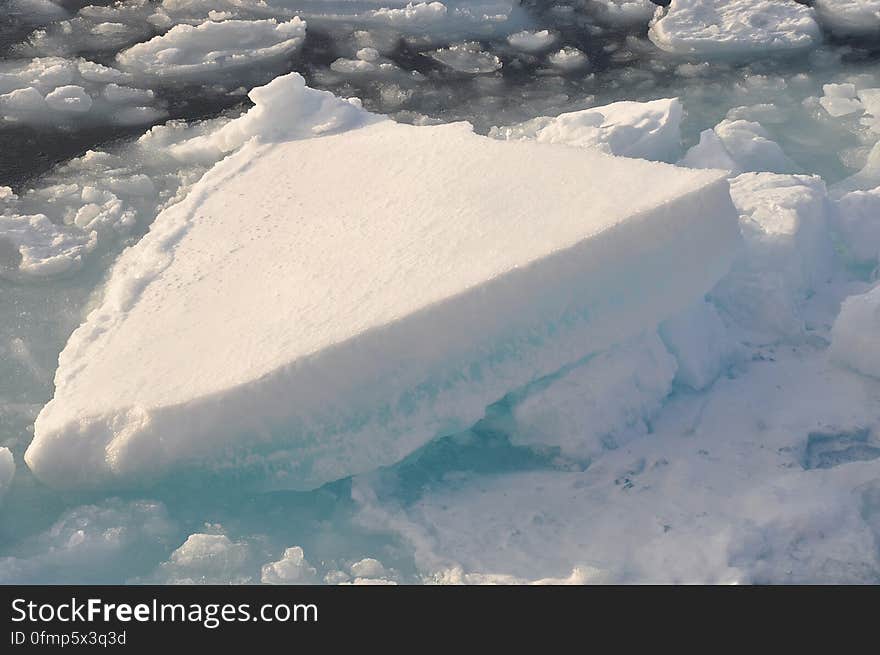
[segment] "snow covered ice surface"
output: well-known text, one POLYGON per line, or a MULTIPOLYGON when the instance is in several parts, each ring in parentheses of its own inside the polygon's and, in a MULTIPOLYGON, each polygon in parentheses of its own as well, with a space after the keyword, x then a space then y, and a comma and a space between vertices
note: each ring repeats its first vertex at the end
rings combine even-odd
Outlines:
POLYGON ((524 141, 503 142, 473 134, 469 125, 411 127, 376 118, 329 94, 309 90, 294 73, 251 92, 256 108, 211 136, 223 150, 254 135, 265 146, 249 145, 214 169, 195 186, 186 200, 159 215, 150 233, 120 259, 107 284, 105 301, 73 336, 61 356, 54 401, 41 413, 26 460, 42 480, 59 486, 84 485, 162 473, 189 459, 240 469, 243 453, 287 486, 307 488, 398 461, 430 439, 466 428, 507 391, 608 346, 638 326, 655 324, 710 289, 726 268, 739 238, 723 175, 598 155, 590 151, 524 141), (637 198, 629 198, 623 181, 634 175, 654 180, 637 198), (198 363, 190 377, 172 383, 181 355, 198 363), (400 184, 412 166, 432 172, 412 186, 400 184), (262 185, 268 202, 256 204, 251 193, 262 185), (485 302, 493 307, 491 318, 475 310, 485 302), (293 111, 295 129, 279 131, 293 111), (269 437, 281 423, 286 436, 269 437), (335 190, 337 178, 354 182, 335 190), (300 399, 284 410, 284 397, 300 399), (162 434, 180 434, 173 444, 162 434), (328 293, 342 276, 348 280, 328 293), (203 279, 205 265, 215 272, 203 279))
POLYGON ((220 21, 207 21, 197 26, 183 24, 175 26, 165 34, 126 49, 116 57, 122 67, 140 74, 174 78, 200 76, 219 71, 256 65, 264 61, 279 58, 299 48, 305 37, 306 23, 297 17, 287 22, 279 23, 274 19, 251 21, 228 20, 220 21))
POLYGON ((95 5, 13 0, 0 28, 0 582, 351 584, 586 584, 612 582, 879 582, 880 572, 880 58, 877 3, 870 0, 673 0, 662 8, 647 0, 439 0, 98 0, 95 5))
POLYGON ((672 0, 668 7, 657 11, 652 21, 649 36, 658 47, 674 53, 720 56, 751 56, 760 52, 805 49, 820 40, 819 28, 810 9, 791 0, 672 0))

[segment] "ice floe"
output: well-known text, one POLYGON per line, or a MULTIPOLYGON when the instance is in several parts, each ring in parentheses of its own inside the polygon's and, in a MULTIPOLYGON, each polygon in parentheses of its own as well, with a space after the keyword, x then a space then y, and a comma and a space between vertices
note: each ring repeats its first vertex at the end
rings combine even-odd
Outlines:
POLYGON ((261 572, 261 583, 266 584, 314 584, 318 581, 317 570, 305 559, 302 547, 295 546, 286 549, 279 560, 263 565, 261 572))
POLYGON ((566 46, 548 56, 548 61, 554 66, 564 71, 574 71, 582 69, 589 64, 589 59, 583 52, 574 47, 566 46))
POLYGON ((540 117, 518 125, 493 128, 490 133, 492 137, 509 140, 533 139, 543 143, 564 144, 594 149, 608 154, 662 161, 674 161, 680 153, 682 106, 678 99, 673 98, 644 102, 633 102, 625 101, 575 112, 562 114, 556 117, 540 117))
POLYGON ((834 323, 830 353, 832 358, 866 375, 880 378, 880 285, 867 293, 851 296, 844 301, 840 313, 834 323))
POLYGON ((185 200, 159 215, 149 234, 117 260, 102 302, 74 334, 60 358, 55 397, 42 412, 25 459, 40 478, 59 486, 129 485, 182 467, 235 468, 267 484, 303 489, 395 462, 435 437, 469 427, 502 395, 661 322, 706 292, 725 271, 740 239, 724 176, 529 141, 504 142, 475 135, 466 124, 414 128, 374 117, 326 93, 307 89, 299 75, 287 75, 252 93, 256 108, 191 148, 225 149, 257 136, 201 179, 185 200), (400 176, 411 170, 431 171, 414 184, 401 186, 400 176), (634 197, 625 180, 650 180, 634 197), (180 361, 199 361, 182 375, 180 361), (337 179, 359 180, 358 185, 337 185, 337 179))
POLYGON ((533 53, 544 51, 550 48, 557 41, 557 36, 552 32, 546 29, 538 31, 530 31, 526 30, 509 35, 507 38, 508 43, 515 48, 526 52, 533 53))
POLYGON ((502 62, 497 56, 482 50, 478 42, 464 42, 429 52, 429 56, 439 62, 459 72, 473 74, 479 74, 492 73, 502 68, 502 62))
POLYGON ((161 564, 148 580, 161 584, 245 584, 253 582, 248 565, 252 557, 250 545, 243 541, 232 541, 226 534, 206 533, 195 533, 187 537, 186 541, 171 553, 169 559, 161 564))
POLYGON ((818 44, 821 37, 812 9, 792 0, 673 0, 667 7, 658 9, 650 27, 649 39, 661 49, 677 54, 715 57, 755 57, 783 51, 804 49, 818 44))
POLYGON ((74 125, 79 128, 93 124, 137 125, 154 122, 165 116, 165 111, 152 90, 136 87, 130 75, 115 69, 82 59, 65 59, 58 56, 0 63, 0 124, 52 125, 74 125))
POLYGON ((305 39, 306 23, 296 17, 287 22, 278 23, 275 19, 251 21, 228 20, 216 22, 209 20, 197 26, 182 24, 174 27, 166 33, 122 51, 116 58, 121 68, 137 74, 169 78, 204 78, 212 74, 272 61, 288 55, 299 48, 305 39))
POLYGON ((725 169, 735 173, 750 171, 757 172, 795 173, 800 168, 788 157, 760 124, 754 121, 725 119, 712 129, 703 131, 700 135, 700 142, 688 150, 681 162, 685 166, 697 168, 716 168, 725 169))
POLYGON ((213 164, 242 143, 247 137, 239 133, 238 138, 222 133, 220 145, 200 138, 219 131, 229 120, 221 117, 190 125, 178 120, 154 127, 133 143, 108 151, 91 151, 65 164, 19 194, 6 187, 0 187, 0 277, 15 278, 51 276, 75 271, 102 244, 111 244, 129 236, 145 221, 151 220, 162 208, 179 200, 188 188, 213 164))
POLYGON ((855 85, 850 83, 843 84, 827 84, 823 86, 823 95, 820 99, 820 103, 823 108, 831 116, 836 118, 862 112, 864 111, 864 107, 858 97, 855 85))

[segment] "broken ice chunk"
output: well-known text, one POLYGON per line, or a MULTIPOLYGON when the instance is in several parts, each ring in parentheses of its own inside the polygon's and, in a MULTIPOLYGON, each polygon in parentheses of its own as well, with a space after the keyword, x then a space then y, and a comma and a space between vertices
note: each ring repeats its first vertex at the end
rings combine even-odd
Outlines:
POLYGON ((843 84, 827 84, 823 86, 824 95, 819 100, 820 104, 828 114, 834 117, 840 117, 862 112, 864 111, 864 107, 857 96, 855 85, 848 83, 843 84))
POLYGON ((662 50, 678 54, 725 57, 753 57, 779 51, 803 49, 814 45, 820 41, 820 31, 811 9, 793 1, 761 0, 672 0, 668 7, 658 9, 649 29, 649 39, 662 50))
POLYGON ((680 124, 683 112, 681 102, 676 97, 645 102, 623 101, 604 106, 562 114, 556 117, 539 117, 520 124, 507 127, 495 127, 490 132, 490 136, 503 139, 533 139, 545 143, 565 144, 594 149, 610 154, 663 161, 674 160, 680 152, 680 124))
POLYGON ((851 296, 845 300, 832 329, 832 342, 829 353, 832 359, 866 375, 880 378, 880 284, 867 293, 851 296))
POLYGON ((497 56, 481 50, 479 43, 475 42, 468 42, 456 44, 427 53, 433 59, 459 72, 473 74, 482 74, 494 72, 502 68, 502 62, 497 56))
POLYGON ((192 78, 210 75, 220 71, 251 66, 256 63, 279 58, 299 48, 305 40, 306 23, 295 16, 290 21, 279 23, 274 19, 250 21, 229 20, 220 22, 209 20, 196 26, 184 24, 176 26, 163 35, 133 46, 117 55, 117 61, 121 67, 134 73, 165 78, 192 78))
POLYGON ((251 138, 244 147, 208 171, 183 202, 163 211, 145 237, 120 257, 107 284, 103 301, 71 337, 59 360, 54 399, 41 411, 25 461, 42 480, 61 487, 132 484, 185 469, 232 470, 263 485, 303 489, 394 463, 434 438, 470 427, 504 394, 651 327, 705 294, 727 269, 740 235, 723 173, 690 170, 545 143, 497 140, 475 135, 467 123, 416 128, 371 115, 327 93, 306 88, 301 77, 292 73, 251 94, 257 106, 221 130, 230 141, 251 138))
POLYGON ((759 123, 745 120, 730 120, 726 119, 710 130, 706 130, 701 133, 699 143, 688 150, 685 156, 681 161, 681 165, 696 168, 720 168, 736 173, 751 171, 758 172, 791 173, 798 172, 799 168, 782 150, 759 123))

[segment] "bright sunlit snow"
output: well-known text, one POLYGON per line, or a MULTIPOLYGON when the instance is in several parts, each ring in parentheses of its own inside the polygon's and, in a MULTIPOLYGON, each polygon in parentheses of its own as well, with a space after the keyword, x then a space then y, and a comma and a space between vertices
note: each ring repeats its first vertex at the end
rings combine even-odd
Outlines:
POLYGON ((10 0, 0 29, 0 583, 317 584, 876 583, 880 580, 880 107, 880 4, 874 0, 577 0, 136 0, 77 2, 10 0))

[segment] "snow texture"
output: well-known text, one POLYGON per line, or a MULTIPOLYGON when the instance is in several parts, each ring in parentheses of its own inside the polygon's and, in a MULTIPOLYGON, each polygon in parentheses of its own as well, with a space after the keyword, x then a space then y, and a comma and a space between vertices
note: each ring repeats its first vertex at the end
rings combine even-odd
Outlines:
POLYGON ((745 247, 730 273, 711 293, 727 314, 743 326, 761 333, 781 338, 801 335, 805 326, 800 309, 804 300, 826 284, 831 274, 833 253, 828 229, 828 207, 824 183, 818 177, 764 173, 746 173, 731 180, 731 196, 740 214, 740 221, 745 247))
POLYGON ((708 57, 746 57, 765 56, 774 52, 804 49, 816 45, 820 40, 820 32, 811 9, 792 0, 672 0, 668 7, 658 8, 649 30, 649 37, 656 46, 671 53, 708 57))
POLYGON ((720 168, 736 173, 755 171, 782 173, 798 172, 798 167, 769 136, 767 132, 759 123, 745 120, 733 120, 725 119, 712 129, 703 131, 698 144, 690 148, 680 163, 685 166, 695 168, 720 168))
POLYGON ((251 21, 228 20, 219 22, 207 21, 197 26, 177 25, 165 34, 131 47, 117 55, 117 61, 121 68, 137 74, 169 78, 199 78, 227 70, 252 66, 286 56, 300 47, 305 39, 306 23, 296 17, 287 22, 278 23, 275 19, 251 21))
POLYGON ((493 128, 489 136, 506 140, 533 139, 543 143, 564 144, 593 149, 609 154, 661 161, 671 161, 677 158, 681 149, 680 124, 683 112, 681 104, 676 98, 656 100, 644 103, 625 101, 575 112, 562 114, 556 117, 539 117, 515 126, 493 128))
POLYGON ((470 427, 502 395, 661 322, 707 292, 727 269, 740 236, 724 178, 719 172, 695 171, 541 143, 504 142, 475 135, 467 124, 415 128, 372 116, 350 103, 307 88, 293 73, 251 93, 256 108, 190 147, 226 151, 252 140, 205 175, 184 200, 160 214, 148 235, 118 259, 101 301, 69 341, 59 360, 54 399, 41 411, 25 461, 43 481, 62 487, 132 484, 182 468, 234 469, 267 485, 303 489, 396 462, 435 437, 470 427), (634 198, 625 180, 649 180, 634 198), (413 170, 431 171, 407 185, 400 181, 413 170))

